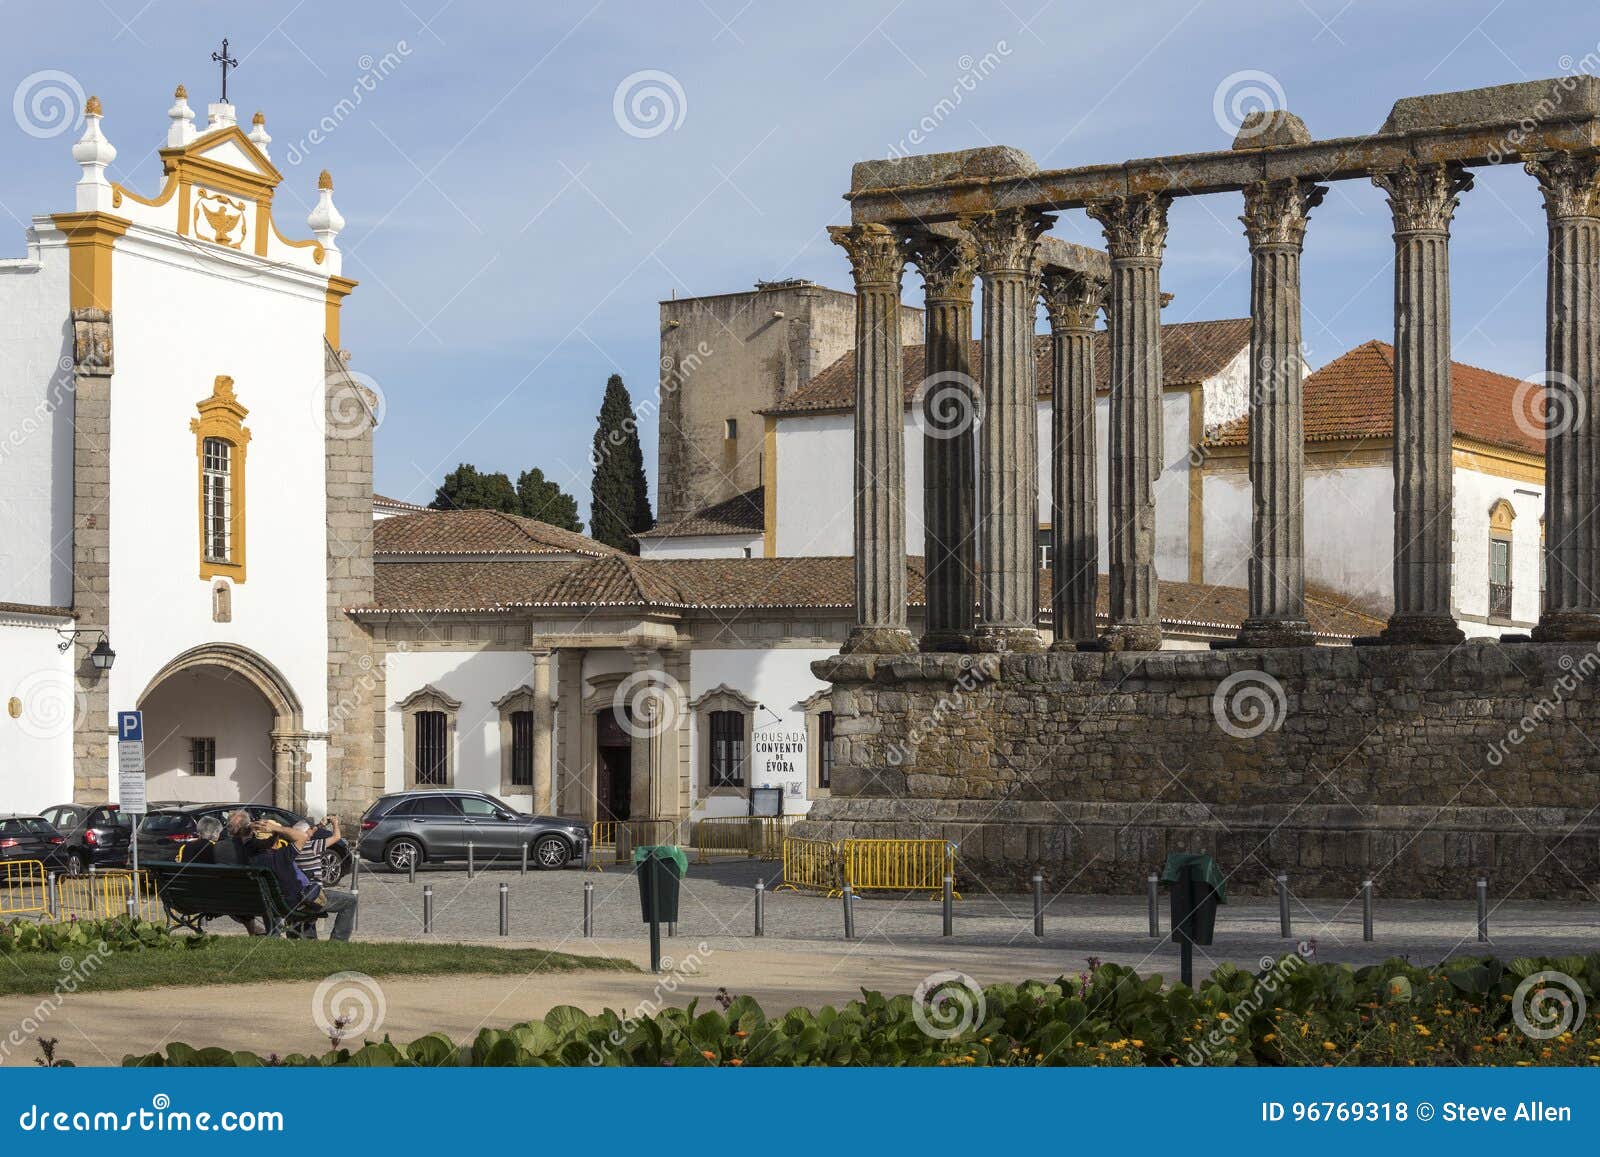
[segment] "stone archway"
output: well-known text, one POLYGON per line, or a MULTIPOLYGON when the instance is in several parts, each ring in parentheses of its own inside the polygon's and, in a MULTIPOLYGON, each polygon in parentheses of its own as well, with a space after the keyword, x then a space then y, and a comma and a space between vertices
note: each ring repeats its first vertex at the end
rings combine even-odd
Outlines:
MULTIPOLYGON (((162 706, 163 697, 181 690, 184 679, 196 680, 208 676, 235 690, 249 688, 259 695, 262 720, 270 718, 269 728, 262 746, 270 763, 270 795, 272 804, 302 812, 304 808, 309 733, 305 730, 301 701, 290 683, 272 663, 248 648, 228 643, 209 643, 185 651, 168 662, 152 677, 138 701, 143 708, 148 701, 162 706)), ((250 708, 234 697, 241 716, 248 720, 250 708)))

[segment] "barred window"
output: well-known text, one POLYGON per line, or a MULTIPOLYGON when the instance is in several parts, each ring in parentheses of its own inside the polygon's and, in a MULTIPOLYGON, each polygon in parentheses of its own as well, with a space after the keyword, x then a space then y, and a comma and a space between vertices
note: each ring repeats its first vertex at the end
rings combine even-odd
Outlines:
POLYGON ((511 756, 511 782, 513 786, 533 786, 533 712, 529 710, 519 710, 511 713, 510 718, 512 743, 511 756))
POLYGON ((832 711, 820 712, 817 718, 818 766, 818 788, 831 789, 831 775, 834 761, 833 746, 835 716, 832 711))
POLYGON ((232 445, 224 439, 208 437, 203 442, 203 488, 204 548, 207 562, 232 562, 232 488, 231 483, 232 445))
POLYGON ((416 769, 415 782, 422 786, 444 786, 448 784, 447 718, 443 711, 420 711, 415 715, 416 737, 416 769))
POLYGON ((190 774, 198 776, 216 776, 216 741, 214 737, 191 737, 190 742, 190 774))
POLYGON ((709 784, 713 787, 743 787, 745 780, 745 718, 742 712, 721 710, 710 712, 709 784))

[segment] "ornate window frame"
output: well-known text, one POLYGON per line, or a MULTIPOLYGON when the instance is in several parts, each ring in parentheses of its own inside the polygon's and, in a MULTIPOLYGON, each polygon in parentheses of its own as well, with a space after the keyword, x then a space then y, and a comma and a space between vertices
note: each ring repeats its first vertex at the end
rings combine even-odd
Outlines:
POLYGON ((458 764, 457 739, 457 717, 462 703, 428 683, 396 704, 402 716, 404 755, 404 778, 406 790, 440 789, 453 787, 458 764), (444 714, 446 722, 446 755, 445 782, 441 784, 426 784, 417 782, 417 753, 416 716, 427 711, 437 711, 444 714))
POLYGON ((810 798, 825 798, 831 795, 831 786, 825 787, 820 783, 821 761, 823 748, 821 740, 821 715, 833 712, 832 688, 822 688, 806 699, 794 705, 791 709, 804 714, 807 740, 807 791, 810 798))
MULTIPOLYGON (((535 784, 517 785, 513 783, 513 715, 520 711, 530 712, 537 721, 536 693, 532 686, 525 684, 512 690, 493 704, 499 714, 500 776, 500 793, 502 797, 511 794, 534 794, 535 784)), ((532 739, 533 744, 539 742, 536 727, 532 739)), ((536 755, 533 762, 537 765, 536 755)))
POLYGON ((207 581, 222 575, 238 585, 246 580, 246 450, 252 434, 242 425, 249 412, 235 397, 233 378, 218 374, 214 379, 212 395, 197 403, 198 417, 190 420, 190 429, 196 436, 197 474, 199 578, 207 581), (206 547, 206 441, 215 439, 229 445, 229 513, 230 557, 224 560, 208 557, 206 547))
POLYGON ((1490 506, 1488 512, 1488 544, 1486 584, 1488 590, 1487 621, 1499 623, 1510 622, 1514 618, 1510 601, 1514 597, 1515 585, 1514 577, 1515 551, 1513 523, 1516 517, 1515 508, 1509 500, 1503 497, 1495 500, 1490 506), (1494 553, 1497 544, 1504 544, 1506 555, 1506 575, 1507 601, 1506 614, 1500 615, 1495 612, 1494 593, 1494 553))
POLYGON ((759 703, 740 691, 725 684, 719 684, 688 704, 695 717, 697 745, 695 776, 698 798, 704 799, 719 797, 748 799, 753 775, 753 731, 759 703), (712 786, 710 781, 711 741, 711 716, 716 711, 736 711, 742 713, 744 720, 744 747, 746 763, 743 786, 726 785, 712 786))

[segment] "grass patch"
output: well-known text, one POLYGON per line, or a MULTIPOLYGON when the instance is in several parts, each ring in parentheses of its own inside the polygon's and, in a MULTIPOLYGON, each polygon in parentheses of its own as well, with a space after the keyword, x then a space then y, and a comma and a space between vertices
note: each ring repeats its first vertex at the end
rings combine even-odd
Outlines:
POLYGON ((0 995, 45 994, 73 976, 77 993, 180 986, 241 984, 274 981, 321 980, 333 971, 359 971, 375 977, 446 975, 521 975, 589 970, 638 971, 632 963, 614 958, 575 955, 535 949, 511 949, 479 945, 366 942, 301 941, 227 936, 191 951, 120 951, 98 958, 85 951, 75 954, 81 966, 65 971, 55 953, 18 953, 0 957, 0 995))

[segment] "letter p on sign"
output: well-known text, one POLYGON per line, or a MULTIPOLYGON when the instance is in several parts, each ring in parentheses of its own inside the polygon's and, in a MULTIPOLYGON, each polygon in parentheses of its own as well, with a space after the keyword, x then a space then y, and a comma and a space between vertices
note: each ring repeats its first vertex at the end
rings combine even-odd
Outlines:
POLYGON ((117 718, 118 738, 120 742, 142 741, 142 711, 118 711, 117 718))

